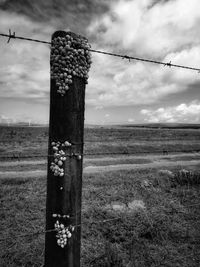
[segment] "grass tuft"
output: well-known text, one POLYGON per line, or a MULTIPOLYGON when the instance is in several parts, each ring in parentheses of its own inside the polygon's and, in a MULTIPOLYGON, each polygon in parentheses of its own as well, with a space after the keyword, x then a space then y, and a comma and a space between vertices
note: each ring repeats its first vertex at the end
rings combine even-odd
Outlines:
POLYGON ((21 178, 23 179, 1 179, 1 184, 4 185, 13 186, 17 186, 29 183, 28 179, 24 178, 25 179, 21 178))
POLYGON ((173 184, 182 185, 180 186, 187 185, 199 185, 200 183, 200 172, 198 171, 191 171, 183 169, 176 172, 175 172, 174 176, 172 180, 173 184))

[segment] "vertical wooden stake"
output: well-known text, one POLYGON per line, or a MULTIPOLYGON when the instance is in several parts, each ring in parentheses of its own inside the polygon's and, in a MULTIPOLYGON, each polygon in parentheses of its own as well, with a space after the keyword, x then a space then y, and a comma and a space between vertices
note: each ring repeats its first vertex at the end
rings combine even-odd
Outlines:
MULTIPOLYGON (((48 147, 48 163, 47 186, 46 215, 46 225, 45 248, 45 267, 79 267, 80 263, 81 215, 82 174, 83 150, 84 119, 85 99, 85 79, 72 74, 72 83, 63 96, 59 93, 55 78, 51 77, 50 102, 49 142, 48 147), (48 230, 53 229, 57 219, 52 216, 53 214, 68 215, 71 217, 64 223, 76 226, 75 227, 74 231, 68 240, 67 245, 63 248, 57 244, 56 231, 48 232, 48 230), (58 142, 63 143, 66 141, 70 142, 73 146, 66 148, 66 159, 63 165, 64 171, 64 176, 55 176, 50 168, 51 164, 55 159, 53 153, 52 142, 58 142)), ((69 35, 73 37, 77 37, 77 35, 70 32, 58 31, 53 34, 52 39, 53 40, 58 37, 65 37, 69 35)))

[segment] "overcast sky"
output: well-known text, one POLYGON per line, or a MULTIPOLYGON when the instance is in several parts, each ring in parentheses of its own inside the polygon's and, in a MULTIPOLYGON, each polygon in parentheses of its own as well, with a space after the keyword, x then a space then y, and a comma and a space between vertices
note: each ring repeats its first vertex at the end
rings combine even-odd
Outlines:
MULTIPOLYGON (((44 0, 0 0, 0 33, 7 33, 9 28, 16 32, 16 35, 50 41, 52 33, 57 30, 69 30, 87 37, 93 49, 96 49, 146 58, 186 65, 200 68, 200 0, 194 0, 81 0, 44 0)), ((171 68, 136 61, 132 61, 99 54, 92 53, 93 62, 89 75, 89 83, 86 89, 86 123, 104 124, 113 123, 179 122, 200 123, 200 74, 194 71, 171 68)), ((47 45, 12 39, 8 45, 6 39, 0 37, 0 123, 7 120, 14 121, 30 121, 44 123, 48 122, 49 110, 49 63, 50 49, 47 45)))

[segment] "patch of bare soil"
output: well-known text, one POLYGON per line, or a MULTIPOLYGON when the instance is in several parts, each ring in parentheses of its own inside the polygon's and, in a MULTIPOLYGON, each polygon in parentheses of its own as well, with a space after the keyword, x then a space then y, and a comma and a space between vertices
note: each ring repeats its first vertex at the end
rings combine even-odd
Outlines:
MULTIPOLYGON (((187 160, 189 160, 189 157, 193 157, 193 159, 196 155, 197 159, 200 155, 200 153, 174 153, 176 154, 160 155, 151 154, 141 155, 121 155, 101 157, 89 158, 85 157, 84 160, 84 162, 97 162, 102 161, 100 162, 113 161, 117 161, 121 159, 143 159, 156 160, 158 161, 159 159, 164 160, 168 160, 179 157, 180 161, 181 159, 181 157, 186 157, 187 155, 187 160)), ((0 167, 12 166, 25 165, 29 165, 46 164, 47 162, 46 158, 42 160, 26 160, 8 161, 0 162, 0 167)), ((143 164, 142 162, 140 165, 143 164)))
MULTIPOLYGON (((114 165, 98 166, 90 166, 83 168, 83 172, 87 174, 88 173, 107 172, 112 171, 137 169, 156 168, 166 167, 177 166, 177 165, 185 167, 186 166, 200 165, 200 160, 194 160, 186 161, 182 160, 176 161, 170 161, 166 159, 156 159, 158 160, 154 160, 154 162, 141 164, 118 164, 114 165)), ((47 170, 32 170, 30 171, 0 171, 0 178, 26 178, 33 177, 37 178, 43 176, 47 174, 47 170)), ((36 164, 35 160, 33 164, 36 164)))
POLYGON ((103 172, 114 171, 123 170, 140 169, 153 168, 166 167, 177 166, 177 165, 185 167, 185 166, 200 165, 200 160, 182 161, 178 161, 172 162, 165 160, 155 161, 151 163, 137 164, 119 164, 115 165, 99 166, 89 166, 84 168, 84 173, 90 173, 103 172))

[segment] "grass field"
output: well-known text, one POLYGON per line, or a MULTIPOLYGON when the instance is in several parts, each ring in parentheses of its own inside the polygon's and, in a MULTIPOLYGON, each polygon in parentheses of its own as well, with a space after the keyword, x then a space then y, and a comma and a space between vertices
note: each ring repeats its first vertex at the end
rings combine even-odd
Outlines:
MULTIPOLYGON (((100 128, 85 128, 85 144, 84 148, 85 154, 118 153, 131 153, 135 154, 150 153, 163 153, 164 150, 169 152, 187 152, 200 151, 200 129, 165 129, 122 127, 108 128, 110 127, 104 127, 100 128)), ((0 126, 0 156, 32 156, 46 156, 47 152, 48 133, 48 129, 44 127, 6 127, 0 126)))
MULTIPOLYGON (((82 267, 109 267, 113 266, 128 267, 153 267, 157 266, 178 267, 200 267, 200 174, 199 165, 190 163, 194 159, 199 159, 199 155, 195 154, 182 155, 180 151, 198 151, 200 147, 200 129, 147 129, 137 128, 108 128, 86 129, 85 136, 85 153, 106 153, 111 152, 115 153, 124 151, 131 153, 131 157, 113 155, 96 157, 91 155, 85 158, 84 166, 103 166, 113 164, 136 164, 140 165, 154 163, 154 158, 162 162, 162 169, 158 167, 90 173, 85 173, 83 178, 82 221, 82 267), (184 164, 165 168, 165 162, 175 162, 181 159, 184 164), (187 169, 191 172, 180 171, 183 167, 187 162, 187 169), (169 154, 163 156, 163 150, 167 150, 169 154), (111 220, 103 223, 102 220, 111 220)), ((0 214, 1 219, 0 230, 0 266, 4 267, 25 266, 43 266, 44 252, 44 233, 33 234, 44 231, 45 219, 46 182, 45 174, 40 177, 24 178, 0 178, 0 201, 1 205, 0 214)), ((0 148, 0 156, 6 155, 13 155, 13 144, 15 153, 21 153, 28 156, 28 148, 31 148, 31 154, 43 155, 47 149, 47 128, 0 128, 0 141, 4 141, 0 148)), ((0 171, 15 171, 40 169, 45 170, 46 166, 45 160, 40 164, 24 164, 20 161, 6 160, 5 158, 0 166, 0 171)))

